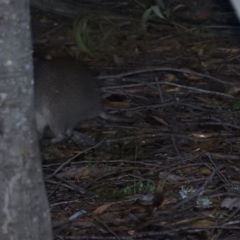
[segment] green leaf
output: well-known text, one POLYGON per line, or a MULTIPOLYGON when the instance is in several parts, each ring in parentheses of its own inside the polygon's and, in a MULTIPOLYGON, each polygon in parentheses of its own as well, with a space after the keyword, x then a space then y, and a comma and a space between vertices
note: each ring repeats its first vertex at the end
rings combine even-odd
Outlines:
POLYGON ((165 18, 162 13, 159 7, 160 6, 154 5, 156 6, 152 6, 152 11, 160 18, 165 19, 165 18))
POLYGON ((78 20, 81 18, 78 17, 74 22, 73 26, 73 30, 76 42, 79 48, 80 49, 84 52, 90 53, 88 52, 90 52, 86 45, 85 44, 84 40, 83 37, 84 39, 83 29, 86 28, 86 21, 82 21, 78 20))
POLYGON ((150 14, 152 11, 152 7, 148 9, 144 12, 144 13, 142 17, 142 22, 144 23, 148 21, 150 14))

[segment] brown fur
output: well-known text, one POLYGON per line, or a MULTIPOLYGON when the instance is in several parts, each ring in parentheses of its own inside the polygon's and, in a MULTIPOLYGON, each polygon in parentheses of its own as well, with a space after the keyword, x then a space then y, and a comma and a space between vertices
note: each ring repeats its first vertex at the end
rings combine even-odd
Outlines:
POLYGON ((108 120, 115 121, 131 122, 131 119, 124 118, 120 118, 116 116, 110 115, 104 111, 101 104, 99 88, 95 79, 86 67, 83 67, 79 61, 69 58, 60 58, 53 60, 40 60, 35 62, 34 71, 35 85, 35 106, 38 132, 42 134, 46 126, 49 126, 56 138, 52 141, 56 142, 60 141, 67 136, 69 137, 77 124, 83 120, 94 118, 98 116, 108 120))

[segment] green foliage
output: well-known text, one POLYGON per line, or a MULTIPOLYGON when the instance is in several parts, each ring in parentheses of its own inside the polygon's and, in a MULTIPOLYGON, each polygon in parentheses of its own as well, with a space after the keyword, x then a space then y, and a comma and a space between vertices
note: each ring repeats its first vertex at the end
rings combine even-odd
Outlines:
POLYGON ((91 36, 90 35, 91 30, 88 24, 88 19, 86 18, 82 19, 78 18, 75 19, 73 26, 73 31, 76 42, 80 50, 87 53, 91 53, 90 52, 95 50, 96 48, 96 46, 92 40, 91 36))
POLYGON ((237 99, 233 105, 232 109, 233 107, 233 110, 240 110, 240 99, 237 99))
POLYGON ((141 194, 146 194, 153 193, 155 189, 155 188, 152 184, 140 182, 133 186, 126 186, 125 188, 121 189, 117 189, 113 191, 106 191, 105 193, 101 193, 101 196, 107 198, 121 199, 130 195, 141 194))
POLYGON ((156 6, 152 6, 146 10, 143 14, 142 19, 142 25, 144 29, 146 29, 146 25, 145 25, 148 20, 152 17, 152 13, 156 14, 154 15, 162 19, 165 19, 164 15, 162 13, 160 8, 158 7, 160 6, 154 5, 156 6))
POLYGON ((142 17, 142 19, 143 23, 147 22, 150 18, 151 17, 151 13, 153 13, 157 16, 162 19, 166 19, 165 18, 162 13, 159 7, 157 6, 153 6, 149 8, 148 8, 144 13, 142 17))

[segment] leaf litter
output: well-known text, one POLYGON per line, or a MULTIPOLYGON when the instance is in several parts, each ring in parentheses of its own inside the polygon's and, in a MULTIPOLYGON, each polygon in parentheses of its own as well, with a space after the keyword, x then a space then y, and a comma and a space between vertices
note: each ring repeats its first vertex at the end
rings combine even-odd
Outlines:
MULTIPOLYGON (((239 197, 240 191, 240 144, 239 131, 240 127, 239 98, 239 67, 238 56, 240 48, 236 37, 223 35, 221 30, 212 30, 214 37, 208 35, 211 30, 202 31, 186 28, 179 31, 180 25, 166 24, 167 19, 159 17, 159 10, 155 7, 144 14, 144 29, 135 29, 134 21, 129 25, 111 30, 114 19, 108 27, 103 19, 101 30, 91 36, 92 28, 98 26, 95 18, 81 20, 81 30, 75 20, 74 30, 79 42, 74 46, 67 47, 74 55, 78 55, 79 47, 84 46, 85 52, 96 51, 84 57, 90 66, 105 72, 99 80, 104 94, 104 103, 110 112, 129 116, 136 119, 135 124, 119 124, 106 122, 100 119, 92 120, 82 124, 79 130, 95 138, 96 146, 81 146, 71 142, 56 146, 46 145, 43 155, 43 170, 52 216, 55 239, 174 239, 224 239, 228 236, 240 237, 239 197), (121 72, 115 68, 111 56, 113 52, 121 62, 121 72), (163 23, 156 28, 156 22, 150 22, 150 11, 158 13, 157 21, 163 23), (101 42, 104 47, 95 45, 100 36, 102 29, 108 30, 101 42), (114 41, 121 36, 125 41, 114 41), (135 74, 135 70, 147 71, 135 74), (109 66, 110 72, 103 67, 109 66), (89 40, 87 45, 82 41, 89 40), (88 36, 83 36, 85 30, 88 36), (116 76, 109 79, 109 75, 116 76)), ((63 29, 66 39, 74 36, 69 33, 69 29, 63 29)), ((55 47, 62 50, 67 46, 61 41, 55 47)), ((42 22, 52 22, 44 16, 42 22)), ((43 37, 54 38, 50 33, 43 37)))

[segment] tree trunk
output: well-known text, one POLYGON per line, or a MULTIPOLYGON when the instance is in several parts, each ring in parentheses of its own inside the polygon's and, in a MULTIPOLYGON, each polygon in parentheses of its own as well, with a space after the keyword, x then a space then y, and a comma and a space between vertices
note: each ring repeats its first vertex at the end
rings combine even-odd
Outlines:
POLYGON ((238 0, 231 0, 232 5, 237 15, 239 20, 240 20, 240 1, 238 0))
POLYGON ((29 11, 29 4, 27 0, 0 0, 0 11, 1 15, 0 28, 0 133, 0 239, 3 240, 48 240, 52 239, 50 215, 42 174, 40 158, 38 147, 33 105, 33 86, 31 82, 33 78, 32 70, 31 43, 29 11))

